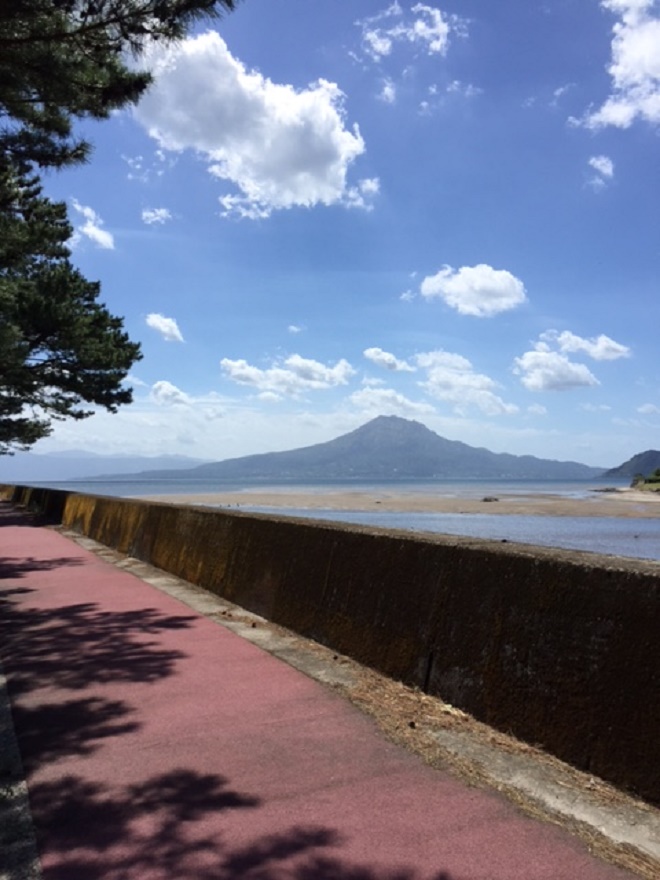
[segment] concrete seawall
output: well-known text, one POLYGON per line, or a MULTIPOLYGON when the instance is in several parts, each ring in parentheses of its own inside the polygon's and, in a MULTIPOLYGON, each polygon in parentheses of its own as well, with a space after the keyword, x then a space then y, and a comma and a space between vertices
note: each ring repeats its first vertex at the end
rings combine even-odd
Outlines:
POLYGON ((542 747, 568 762, 660 804, 660 564, 450 536, 412 536, 406 533, 46 490, 0 486, 0 497, 43 513, 47 518, 201 586, 267 618, 348 655, 384 673, 439 696, 486 723, 542 747))

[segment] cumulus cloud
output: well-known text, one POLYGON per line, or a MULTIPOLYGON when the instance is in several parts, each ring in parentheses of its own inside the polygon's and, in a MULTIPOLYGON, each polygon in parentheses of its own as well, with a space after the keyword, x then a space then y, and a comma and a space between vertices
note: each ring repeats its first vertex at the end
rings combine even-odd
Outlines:
POLYGON ((171 212, 166 208, 145 208, 142 212, 141 216, 144 223, 148 225, 163 224, 172 219, 171 212))
POLYGON ((421 295, 428 299, 441 298, 450 306, 462 314, 480 317, 491 317, 501 312, 513 309, 525 303, 527 299, 524 285, 521 280, 506 270, 497 270, 486 264, 480 264, 473 267, 465 267, 455 270, 449 266, 445 266, 436 274, 423 279, 420 289, 421 295))
POLYGON ((508 404, 496 393, 497 383, 484 374, 477 373, 469 360, 458 354, 439 350, 416 355, 417 366, 426 371, 426 380, 420 384, 431 396, 452 404, 454 411, 464 416, 470 408, 475 408, 488 415, 515 414, 519 408, 513 404, 508 404))
POLYGON ((571 362, 565 354, 550 350, 546 347, 539 347, 531 351, 526 352, 514 361, 514 372, 521 376, 521 382, 529 391, 563 391, 586 386, 594 386, 600 384, 596 378, 585 365, 571 362))
POLYGON ((372 415, 418 415, 431 414, 435 412, 434 407, 426 403, 413 401, 391 388, 365 387, 351 394, 349 398, 351 403, 367 414, 372 415))
POLYGON ((602 334, 597 337, 586 339, 578 336, 569 331, 559 333, 555 330, 550 330, 540 335, 542 342, 549 344, 555 344, 562 353, 572 353, 581 352, 585 353, 594 360, 614 360, 624 357, 629 357, 632 351, 626 346, 621 344, 602 334))
POLYGON ((334 366, 327 366, 317 361, 304 358, 297 354, 294 354, 266 369, 251 365, 243 359, 234 360, 227 358, 221 360, 220 367, 227 378, 239 384, 252 387, 262 395, 268 394, 272 400, 274 395, 281 397, 298 397, 309 391, 322 390, 341 385, 345 385, 355 373, 353 367, 344 359, 339 360, 334 366))
POLYGON ((341 204, 367 208, 376 188, 348 185, 349 167, 366 149, 357 125, 347 128, 342 93, 336 84, 321 79, 301 91, 288 84, 277 84, 233 57, 223 39, 213 31, 164 47, 154 45, 146 58, 156 80, 135 109, 136 118, 165 151, 194 150, 208 161, 212 175, 235 186, 235 190, 219 198, 223 214, 255 219, 268 217, 275 209, 341 204))
POLYGON ((611 47, 611 60, 608 70, 612 84, 611 93, 598 110, 587 113, 581 122, 589 128, 596 129, 611 126, 626 129, 638 118, 653 124, 660 124, 660 17, 654 14, 657 8, 655 0, 601 0, 601 6, 618 17, 613 27, 613 37, 611 47))
POLYGON ((297 334, 303 332, 304 328, 301 326, 293 324, 290 324, 287 329, 289 333, 293 334, 297 334))
POLYGON ((176 386, 166 380, 162 380, 157 382, 152 386, 150 394, 151 399, 157 404, 161 406, 189 406, 192 402, 190 397, 176 386))
POLYGON ((654 404, 649 403, 641 405, 637 408, 637 412, 644 415, 656 415, 660 414, 660 407, 654 404))
POLYGON ((82 236, 86 237, 102 249, 114 249, 114 239, 111 233, 104 229, 102 220, 95 210, 88 206, 83 205, 75 199, 72 199, 72 204, 75 210, 83 217, 85 222, 76 227, 72 242, 73 247, 79 242, 82 236))
POLYGON ((458 16, 445 14, 436 7, 421 3, 417 3, 411 7, 410 12, 406 12, 398 2, 393 2, 385 9, 373 16, 358 21, 357 25, 361 30, 361 44, 364 55, 377 62, 392 54, 396 46, 407 45, 425 52, 429 55, 445 55, 452 32, 464 33, 465 24, 458 16))
POLYGON ((599 385, 598 379, 594 376, 586 365, 571 361, 568 354, 583 353, 594 360, 601 361, 614 360, 630 356, 630 349, 602 334, 597 337, 586 339, 568 331, 549 330, 543 333, 534 345, 534 349, 525 353, 514 361, 514 372, 521 377, 522 384, 530 391, 563 391, 575 388, 599 385))
POLYGON ((376 347, 372 347, 363 351, 364 356, 373 363, 378 366, 393 371, 406 371, 410 372, 414 371, 414 367, 404 361, 397 359, 393 354, 384 351, 380 348, 376 347))
POLYGON ((146 325, 159 332, 165 341, 170 342, 185 342, 175 319, 166 317, 158 313, 150 313, 146 318, 146 325))

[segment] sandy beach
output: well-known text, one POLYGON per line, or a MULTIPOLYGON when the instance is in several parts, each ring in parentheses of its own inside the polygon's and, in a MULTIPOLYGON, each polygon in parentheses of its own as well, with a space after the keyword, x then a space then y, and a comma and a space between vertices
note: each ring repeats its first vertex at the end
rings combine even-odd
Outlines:
POLYGON ((223 493, 165 495, 148 496, 148 500, 180 504, 221 506, 233 509, 260 507, 287 509, 362 511, 388 511, 418 513, 474 514, 481 513, 508 515, 517 514, 534 516, 607 517, 660 517, 660 493, 627 489, 617 489, 609 491, 595 491, 582 499, 542 493, 525 495, 514 494, 488 495, 481 497, 461 497, 394 489, 376 492, 320 490, 316 488, 306 491, 300 487, 290 488, 264 489, 257 488, 223 493))

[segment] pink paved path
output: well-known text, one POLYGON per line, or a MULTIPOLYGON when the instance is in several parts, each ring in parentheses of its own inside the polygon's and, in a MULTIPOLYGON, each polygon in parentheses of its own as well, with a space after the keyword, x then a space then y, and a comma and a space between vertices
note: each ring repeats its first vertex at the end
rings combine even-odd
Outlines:
POLYGON ((5 505, 0 520, 0 653, 8 679, 16 729, 25 769, 45 880, 327 880, 621 880, 632 875, 591 858, 584 846, 559 829, 525 818, 500 796, 468 787, 448 775, 435 771, 383 739, 369 720, 319 684, 147 584, 101 560, 58 533, 10 516, 5 505))

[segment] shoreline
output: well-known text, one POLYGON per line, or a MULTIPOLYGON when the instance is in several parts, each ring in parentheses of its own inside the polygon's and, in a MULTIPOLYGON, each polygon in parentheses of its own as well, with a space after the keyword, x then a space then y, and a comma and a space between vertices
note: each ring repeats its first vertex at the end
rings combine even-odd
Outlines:
POLYGON ((588 497, 576 498, 542 493, 486 495, 481 498, 434 495, 402 490, 368 491, 319 491, 317 487, 308 491, 297 487, 293 490, 269 488, 265 490, 252 488, 239 491, 138 496, 143 500, 173 504, 212 506, 238 510, 256 508, 290 509, 346 511, 386 511, 406 513, 451 514, 477 514, 584 517, 651 518, 660 517, 660 494, 632 489, 594 490, 588 497))

